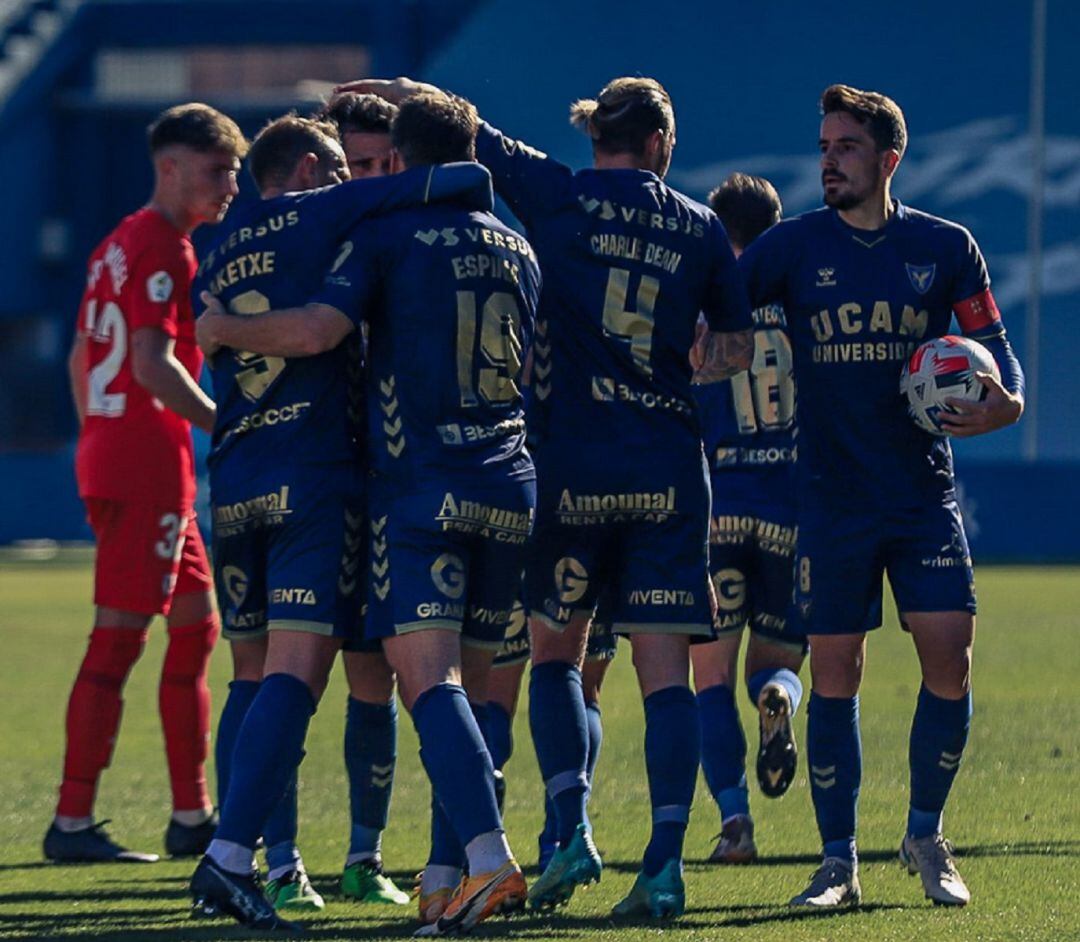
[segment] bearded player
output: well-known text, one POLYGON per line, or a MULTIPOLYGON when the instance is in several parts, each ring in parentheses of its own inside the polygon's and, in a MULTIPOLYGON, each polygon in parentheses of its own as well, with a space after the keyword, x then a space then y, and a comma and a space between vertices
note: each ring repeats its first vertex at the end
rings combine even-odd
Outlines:
POLYGON ((882 624, 882 576, 887 573, 903 625, 915 643, 923 676, 910 736, 910 805, 900 855, 909 872, 920 875, 926 895, 939 904, 962 906, 971 899, 942 830, 942 812, 964 753, 971 717, 971 658, 976 610, 971 559, 957 503, 949 442, 915 427, 898 390, 902 366, 921 342, 948 333, 953 315, 963 333, 989 347, 1002 376, 978 375, 987 393, 981 402, 951 401, 956 413, 943 417, 946 430, 957 438, 981 434, 1015 423, 1023 410, 1024 377, 1005 335, 981 251, 962 226, 906 207, 890 195, 890 184, 908 143, 904 115, 895 102, 881 94, 835 84, 823 92, 820 149, 825 208, 780 223, 757 239, 739 259, 754 306, 779 302, 787 313, 799 398, 797 601, 803 628, 809 636, 813 685, 808 708, 807 748, 814 805, 823 845, 823 864, 791 905, 823 908, 853 905, 860 901, 856 845, 856 809, 861 777, 858 694, 865 658, 866 632, 882 624))
POLYGON ((195 476, 190 426, 211 429, 215 407, 197 384, 203 358, 196 347, 189 291, 196 264, 190 234, 199 224, 219 222, 237 192, 236 174, 247 145, 234 121, 203 104, 186 104, 164 111, 149 128, 149 146, 156 182, 148 205, 123 220, 92 254, 69 369, 81 427, 76 458, 77 481, 97 543, 94 626, 68 705, 64 770, 56 816, 44 840, 45 857, 59 861, 153 861, 157 855, 131 853, 112 841, 92 816, 99 775, 109 763, 120 722, 124 681, 143 648, 153 615, 165 614, 169 639, 158 695, 173 797, 173 812, 166 835, 166 851, 176 856, 202 852, 214 828, 204 769, 209 737, 210 704, 205 671, 218 628, 206 555, 194 516, 195 476))
MULTIPOLYGON (((703 379, 721 380, 749 366, 750 318, 744 291, 724 229, 712 212, 663 184, 675 143, 675 118, 668 92, 652 78, 619 78, 571 109, 571 119, 593 142, 594 167, 577 172, 483 123, 478 136, 477 157, 491 170, 495 185, 536 246, 544 277, 537 333, 549 340, 547 357, 536 346, 533 393, 542 403, 531 433, 537 435, 537 527, 525 580, 531 635, 530 715, 539 764, 558 817, 558 850, 530 892, 530 905, 540 909, 568 902, 576 887, 600 878, 601 863, 585 820, 589 734, 581 671, 589 625, 602 590, 614 592, 613 629, 630 637, 645 709, 645 754, 652 808, 652 832, 634 888, 615 908, 616 915, 672 917, 683 913, 682 849, 700 758, 698 706, 689 686, 689 639, 712 637, 707 556, 709 492, 696 413, 691 401, 689 356, 700 311, 710 327, 702 339, 703 379)), ((360 83, 352 89, 406 95, 416 84, 400 79, 390 84, 360 83)))
MULTIPOLYGON (((364 901, 403 904, 408 900, 381 871, 380 836, 386 825, 396 754, 396 714, 392 674, 378 647, 359 640, 362 583, 363 479, 357 468, 360 405, 352 395, 362 359, 358 341, 318 356, 287 359, 233 349, 213 353, 214 396, 220 408, 209 463, 214 526, 214 563, 227 636, 231 642, 235 673, 219 728, 217 762, 222 807, 227 808, 241 729, 265 689, 288 684, 282 673, 298 675, 312 648, 344 643, 349 692, 345 740, 352 818, 350 848, 342 883, 344 894, 364 901)), ((208 289, 236 315, 258 315, 273 305, 302 300, 316 290, 347 229, 367 213, 423 200, 433 184, 425 174, 347 183, 348 171, 334 125, 288 115, 265 126, 252 145, 248 163, 262 199, 233 212, 201 262, 195 290, 208 289)), ((296 850, 296 776, 261 831, 267 847, 268 895, 277 908, 322 907, 296 850)))
MULTIPOLYGON (((353 336, 361 315, 371 321, 370 455, 382 504, 372 497, 371 605, 366 634, 384 639, 386 656, 401 678, 402 694, 421 733, 422 756, 446 807, 470 862, 470 879, 430 930, 437 934, 466 929, 499 908, 524 902, 524 880, 509 855, 495 803, 490 760, 459 683, 458 630, 476 638, 481 662, 489 661, 509 619, 510 601, 484 592, 513 593, 502 567, 519 572, 531 518, 532 464, 524 450, 513 357, 521 350, 539 278, 529 256, 485 254, 486 269, 472 278, 466 270, 479 256, 425 250, 429 220, 437 230, 499 224, 481 211, 491 206, 490 178, 478 166, 433 166, 472 157, 476 118, 471 105, 444 97, 414 106, 394 120, 394 169, 413 168, 386 181, 357 181, 352 188, 418 182, 417 208, 358 226, 329 259, 323 304, 243 318, 212 311, 200 320, 200 339, 326 371, 317 361, 353 336), (417 369, 413 335, 480 338, 478 321, 462 327, 470 299, 474 318, 483 318, 482 350, 440 341, 422 348, 433 358, 417 369), (509 510, 479 507, 481 478, 502 485, 509 510), (408 382, 407 368, 440 385, 441 397, 420 396, 426 385, 408 382), (392 319, 382 315, 382 283, 399 300, 392 319), (413 523, 387 523, 391 504, 413 519, 413 523), (481 402, 465 398, 465 382, 478 383, 481 402), (466 488, 451 495, 440 468, 466 488), (522 271, 521 289, 499 290, 522 271), (418 543, 416 526, 430 530, 430 539, 418 543), (438 185, 444 174, 458 189, 438 185), (456 501, 466 516, 455 517, 456 501), (447 305, 460 314, 447 318, 447 305), (507 358, 487 367, 502 352, 507 358)), ((256 928, 287 928, 270 910, 251 874, 254 840, 269 808, 298 762, 307 721, 324 686, 335 646, 333 634, 301 618, 271 626, 266 677, 241 730, 235 760, 244 750, 245 768, 235 767, 217 836, 192 881, 192 892, 204 909, 221 910, 256 928)), ((346 404, 313 410, 320 423, 346 422, 346 404)), ((317 472, 308 501, 321 501, 327 476, 317 472)), ((364 569, 353 567, 335 579, 363 585, 364 569)))

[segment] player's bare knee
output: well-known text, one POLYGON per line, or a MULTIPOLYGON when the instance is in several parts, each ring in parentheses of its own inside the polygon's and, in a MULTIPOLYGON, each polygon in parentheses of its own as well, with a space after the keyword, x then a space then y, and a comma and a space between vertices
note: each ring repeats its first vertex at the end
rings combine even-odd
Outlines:
POLYGON ((261 682, 267 651, 267 634, 252 638, 229 639, 233 665, 233 680, 261 682))
POLYGON ((589 619, 585 617, 575 617, 559 632, 541 620, 533 618, 529 618, 529 628, 531 648, 531 660, 534 665, 552 661, 575 664, 580 667, 583 663, 587 641, 589 619))
POLYGON ((585 662, 582 672, 583 692, 585 701, 590 704, 599 702, 600 692, 604 678, 610 665, 611 660, 592 660, 585 662))
POLYGON ((684 635, 635 634, 631 636, 633 663, 637 673, 642 696, 647 697, 659 690, 674 686, 689 686, 689 638, 684 635))
POLYGON ((717 686, 725 686, 734 690, 737 674, 737 660, 741 637, 741 632, 709 643, 693 645, 690 649, 690 657, 693 668, 694 686, 697 692, 717 686))
POLYGON ((865 634, 847 634, 843 635, 815 635, 810 637, 810 658, 813 690, 820 696, 834 698, 849 698, 857 695, 861 682, 865 658, 865 634))
POLYGON ((343 652, 343 660, 350 696, 366 703, 385 704, 393 697, 395 678, 394 673, 386 659, 381 653, 357 652, 343 652))
POLYGON ((167 624, 170 628, 174 626, 186 626, 200 622, 212 616, 217 620, 216 613, 212 597, 209 592, 193 592, 174 596, 172 600, 167 618, 167 624))

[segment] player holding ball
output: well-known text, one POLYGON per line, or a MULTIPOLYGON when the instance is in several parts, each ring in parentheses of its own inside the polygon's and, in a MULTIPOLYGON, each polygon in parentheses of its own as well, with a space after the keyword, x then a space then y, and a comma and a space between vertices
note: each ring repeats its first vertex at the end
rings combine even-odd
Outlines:
POLYGON ((979 376, 988 393, 982 402, 951 400, 955 413, 941 415, 942 429, 959 438, 989 432, 1017 421, 1023 409, 1024 375, 1008 343, 981 253, 970 234, 959 225, 911 209, 890 197, 890 184, 907 144, 904 116, 894 101, 880 94, 834 84, 823 93, 820 149, 825 208, 781 222, 757 239, 740 258, 752 306, 781 303, 787 313, 799 399, 797 606, 810 642, 813 689, 809 700, 807 745, 812 794, 824 851, 824 863, 791 905, 821 907, 855 905, 860 899, 855 838, 861 763, 858 692, 865 658, 865 633, 882 623, 882 575, 887 572, 904 628, 912 633, 923 674, 910 739, 911 795, 901 859, 936 903, 964 906, 971 898, 940 829, 942 810, 962 758, 971 718, 971 654, 976 622, 972 565, 957 503, 949 443, 915 426, 899 391, 900 369, 923 341, 947 334, 954 313, 963 333, 990 349, 1002 377, 979 376))

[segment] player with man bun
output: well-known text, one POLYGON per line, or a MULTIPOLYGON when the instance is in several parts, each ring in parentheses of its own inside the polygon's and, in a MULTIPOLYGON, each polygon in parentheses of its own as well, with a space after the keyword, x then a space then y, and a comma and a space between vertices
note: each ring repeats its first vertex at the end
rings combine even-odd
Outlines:
MULTIPOLYGON (((697 773, 700 731, 696 701, 688 686, 690 637, 711 634, 710 587, 707 569, 708 485, 690 387, 689 353, 701 310, 710 327, 701 342, 705 378, 721 379, 749 366, 749 309, 726 236, 714 213, 663 184, 675 142, 674 112, 667 91, 653 79, 624 77, 611 81, 595 100, 578 101, 570 118, 593 139, 594 168, 576 172, 483 123, 478 134, 477 158, 491 170, 497 190, 524 225, 537 250, 544 277, 533 366, 535 456, 539 486, 536 533, 525 580, 531 639, 530 714, 539 763, 557 815, 559 848, 529 894, 533 908, 565 904, 577 886, 598 879, 602 865, 585 822, 589 736, 580 668, 597 599, 604 588, 614 593, 613 628, 630 636, 646 713, 646 757, 652 805, 652 834, 637 882, 615 911, 620 915, 674 916, 683 912, 682 846, 697 773)), ((359 82, 350 88, 401 97, 417 90, 416 82, 359 82)))

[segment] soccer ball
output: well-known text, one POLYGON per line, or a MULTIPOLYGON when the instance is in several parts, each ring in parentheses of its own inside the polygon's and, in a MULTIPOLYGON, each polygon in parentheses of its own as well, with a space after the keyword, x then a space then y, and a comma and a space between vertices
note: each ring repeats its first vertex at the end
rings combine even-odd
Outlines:
POLYGON ((926 342, 917 349, 905 365, 901 376, 900 391, 907 396, 909 412, 916 424, 925 431, 936 436, 950 435, 940 424, 941 413, 956 413, 945 402, 947 397, 981 402, 988 392, 975 376, 976 372, 988 373, 1000 380, 1000 372, 989 350, 978 342, 960 336, 944 336, 926 342))

